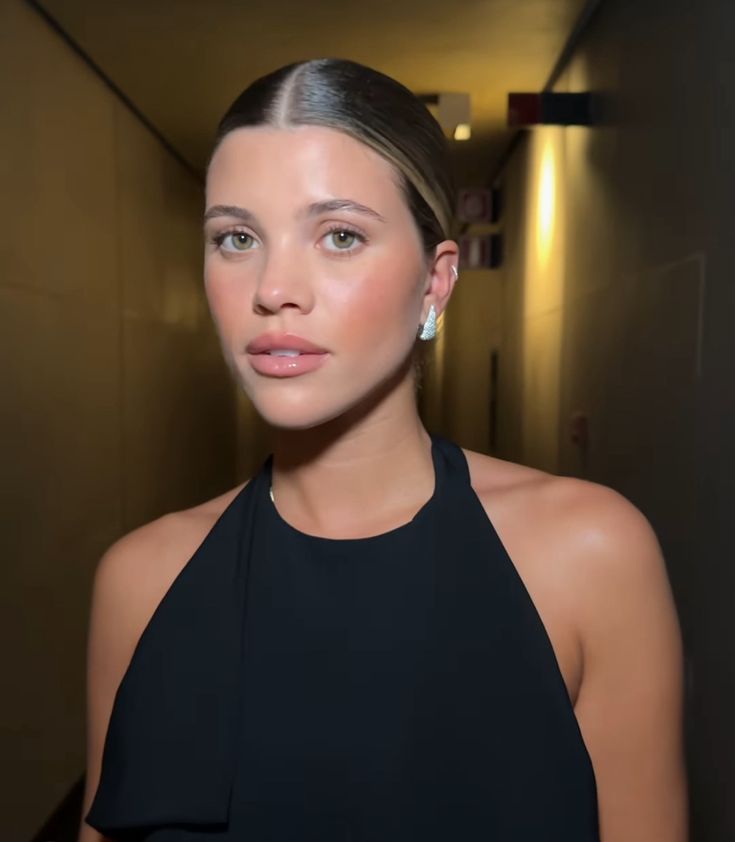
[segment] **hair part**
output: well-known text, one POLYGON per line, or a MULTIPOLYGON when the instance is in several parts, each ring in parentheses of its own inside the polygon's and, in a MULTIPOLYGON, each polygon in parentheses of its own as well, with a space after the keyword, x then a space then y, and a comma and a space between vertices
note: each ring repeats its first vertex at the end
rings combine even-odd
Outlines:
POLYGON ((227 133, 239 128, 261 126, 288 128, 304 125, 321 126, 338 130, 367 145, 393 165, 412 215, 420 233, 425 255, 430 255, 438 243, 451 237, 455 191, 449 164, 447 143, 441 128, 424 103, 404 85, 377 70, 347 59, 319 58, 286 65, 255 80, 234 101, 218 125, 212 155, 227 133))

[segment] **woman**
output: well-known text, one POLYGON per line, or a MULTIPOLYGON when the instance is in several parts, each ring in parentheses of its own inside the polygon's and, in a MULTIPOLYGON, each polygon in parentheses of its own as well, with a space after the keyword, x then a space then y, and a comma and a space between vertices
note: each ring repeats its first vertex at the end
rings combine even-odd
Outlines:
POLYGON ((89 745, 82 842, 107 838, 168 842, 191 840, 381 840, 563 840, 567 842, 682 842, 686 815, 681 739, 681 654, 678 628, 660 549, 648 522, 630 503, 608 488, 470 452, 424 430, 415 405, 415 350, 432 336, 457 279, 458 248, 450 233, 453 197, 442 131, 419 100, 394 80, 352 61, 323 59, 288 65, 252 83, 222 119, 207 175, 205 285, 227 365, 273 431, 273 454, 250 481, 193 509, 164 516, 120 539, 103 557, 96 573, 89 638, 89 745))

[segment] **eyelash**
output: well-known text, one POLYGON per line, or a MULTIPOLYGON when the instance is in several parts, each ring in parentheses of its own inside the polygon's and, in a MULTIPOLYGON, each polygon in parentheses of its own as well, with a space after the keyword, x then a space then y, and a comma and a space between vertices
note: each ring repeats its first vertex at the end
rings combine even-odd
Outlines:
MULTIPOLYGON (((368 238, 361 232, 347 225, 340 224, 329 227, 322 237, 323 238, 337 232, 342 233, 347 233, 355 237, 360 243, 364 244, 368 242, 368 238)), ((249 233, 240 229, 229 229, 211 238, 211 242, 218 250, 223 251, 222 244, 227 237, 239 234, 243 234, 254 239, 249 233)), ((341 252, 346 256, 350 256, 355 249, 352 248, 348 249, 338 249, 330 252, 337 255, 341 252)), ((244 253, 251 249, 245 249, 240 253, 244 253)), ((228 252, 231 254, 237 252, 228 252)))
MULTIPOLYGON (((328 236, 336 232, 347 233, 354 236, 362 245, 366 244, 368 240, 366 236, 359 231, 349 226, 347 226, 343 225, 333 225, 326 231, 324 236, 328 236)), ((335 253, 343 252, 348 255, 355 249, 351 248, 349 249, 337 249, 335 253)))

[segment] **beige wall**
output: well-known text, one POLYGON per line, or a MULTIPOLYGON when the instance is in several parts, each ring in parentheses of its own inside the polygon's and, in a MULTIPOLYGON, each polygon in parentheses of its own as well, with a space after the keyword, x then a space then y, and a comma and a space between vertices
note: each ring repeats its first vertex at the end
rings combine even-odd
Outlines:
POLYGON ((565 194, 563 172, 565 157, 565 135, 563 129, 553 127, 527 134, 504 176, 502 190, 506 207, 502 228, 505 248, 505 259, 500 275, 502 282, 502 338, 500 356, 498 439, 500 452, 505 457, 553 472, 559 469, 559 403, 561 384, 561 353, 564 324, 565 194))
POLYGON ((647 513, 663 544, 684 630, 688 673, 687 703, 694 842, 719 842, 735 838, 735 727, 735 542, 731 525, 735 473, 733 361, 735 357, 735 287, 733 283, 735 187, 735 78, 728 35, 735 25, 735 7, 722 0, 702 5, 608 0, 560 81, 558 90, 593 91, 605 99, 605 123, 594 128, 544 128, 528 131, 501 178, 506 200, 500 407, 500 455, 561 473, 585 476, 617 488, 647 513), (589 446, 585 449, 571 442, 570 424, 577 412, 589 418, 589 446))
POLYGON ((58 36, 21 0, 0 4, 0 308, 0 445, 2 521, 0 528, 0 634, 4 680, 0 703, 0 759, 2 839, 30 839, 84 769, 84 654, 91 573, 100 555, 120 534, 164 512, 201 501, 235 484, 235 396, 215 341, 201 287, 201 185, 185 171, 58 36))
POLYGON ((436 407, 434 414, 426 418, 429 428, 442 433, 466 448, 487 453, 490 449, 490 388, 491 352, 500 344, 500 325, 502 314, 502 290, 498 273, 490 270, 465 270, 461 272, 438 332, 434 366, 442 377, 430 383, 426 403, 436 407))
MULTIPOLYGON (((420 344, 420 388, 418 392, 418 407, 423 423, 430 431, 443 435, 472 450, 488 453, 493 449, 493 434, 490 407, 492 391, 491 376, 491 354, 499 348, 501 337, 502 301, 501 277, 497 270, 461 268, 446 310, 437 318, 437 334, 434 340, 420 344)), ((484 224, 462 225, 462 234, 482 236, 495 232, 495 225, 484 224)), ((459 225, 453 237, 460 237, 459 225)))

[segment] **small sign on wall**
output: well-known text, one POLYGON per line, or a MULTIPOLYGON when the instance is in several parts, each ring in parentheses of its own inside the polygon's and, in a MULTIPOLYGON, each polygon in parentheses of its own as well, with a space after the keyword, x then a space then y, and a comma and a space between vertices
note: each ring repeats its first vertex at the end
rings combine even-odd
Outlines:
POLYGON ((458 207, 457 212, 458 220, 463 223, 488 223, 493 221, 493 191, 486 188, 465 188, 458 191, 458 207))
POLYGON ((497 187, 463 187, 457 195, 457 221, 471 225, 475 223, 482 224, 495 223, 500 219, 502 199, 501 189, 497 187))
POLYGON ((459 264, 461 269, 486 268, 498 268, 502 263, 502 234, 485 234, 483 235, 465 235, 459 237, 460 257, 459 264))

